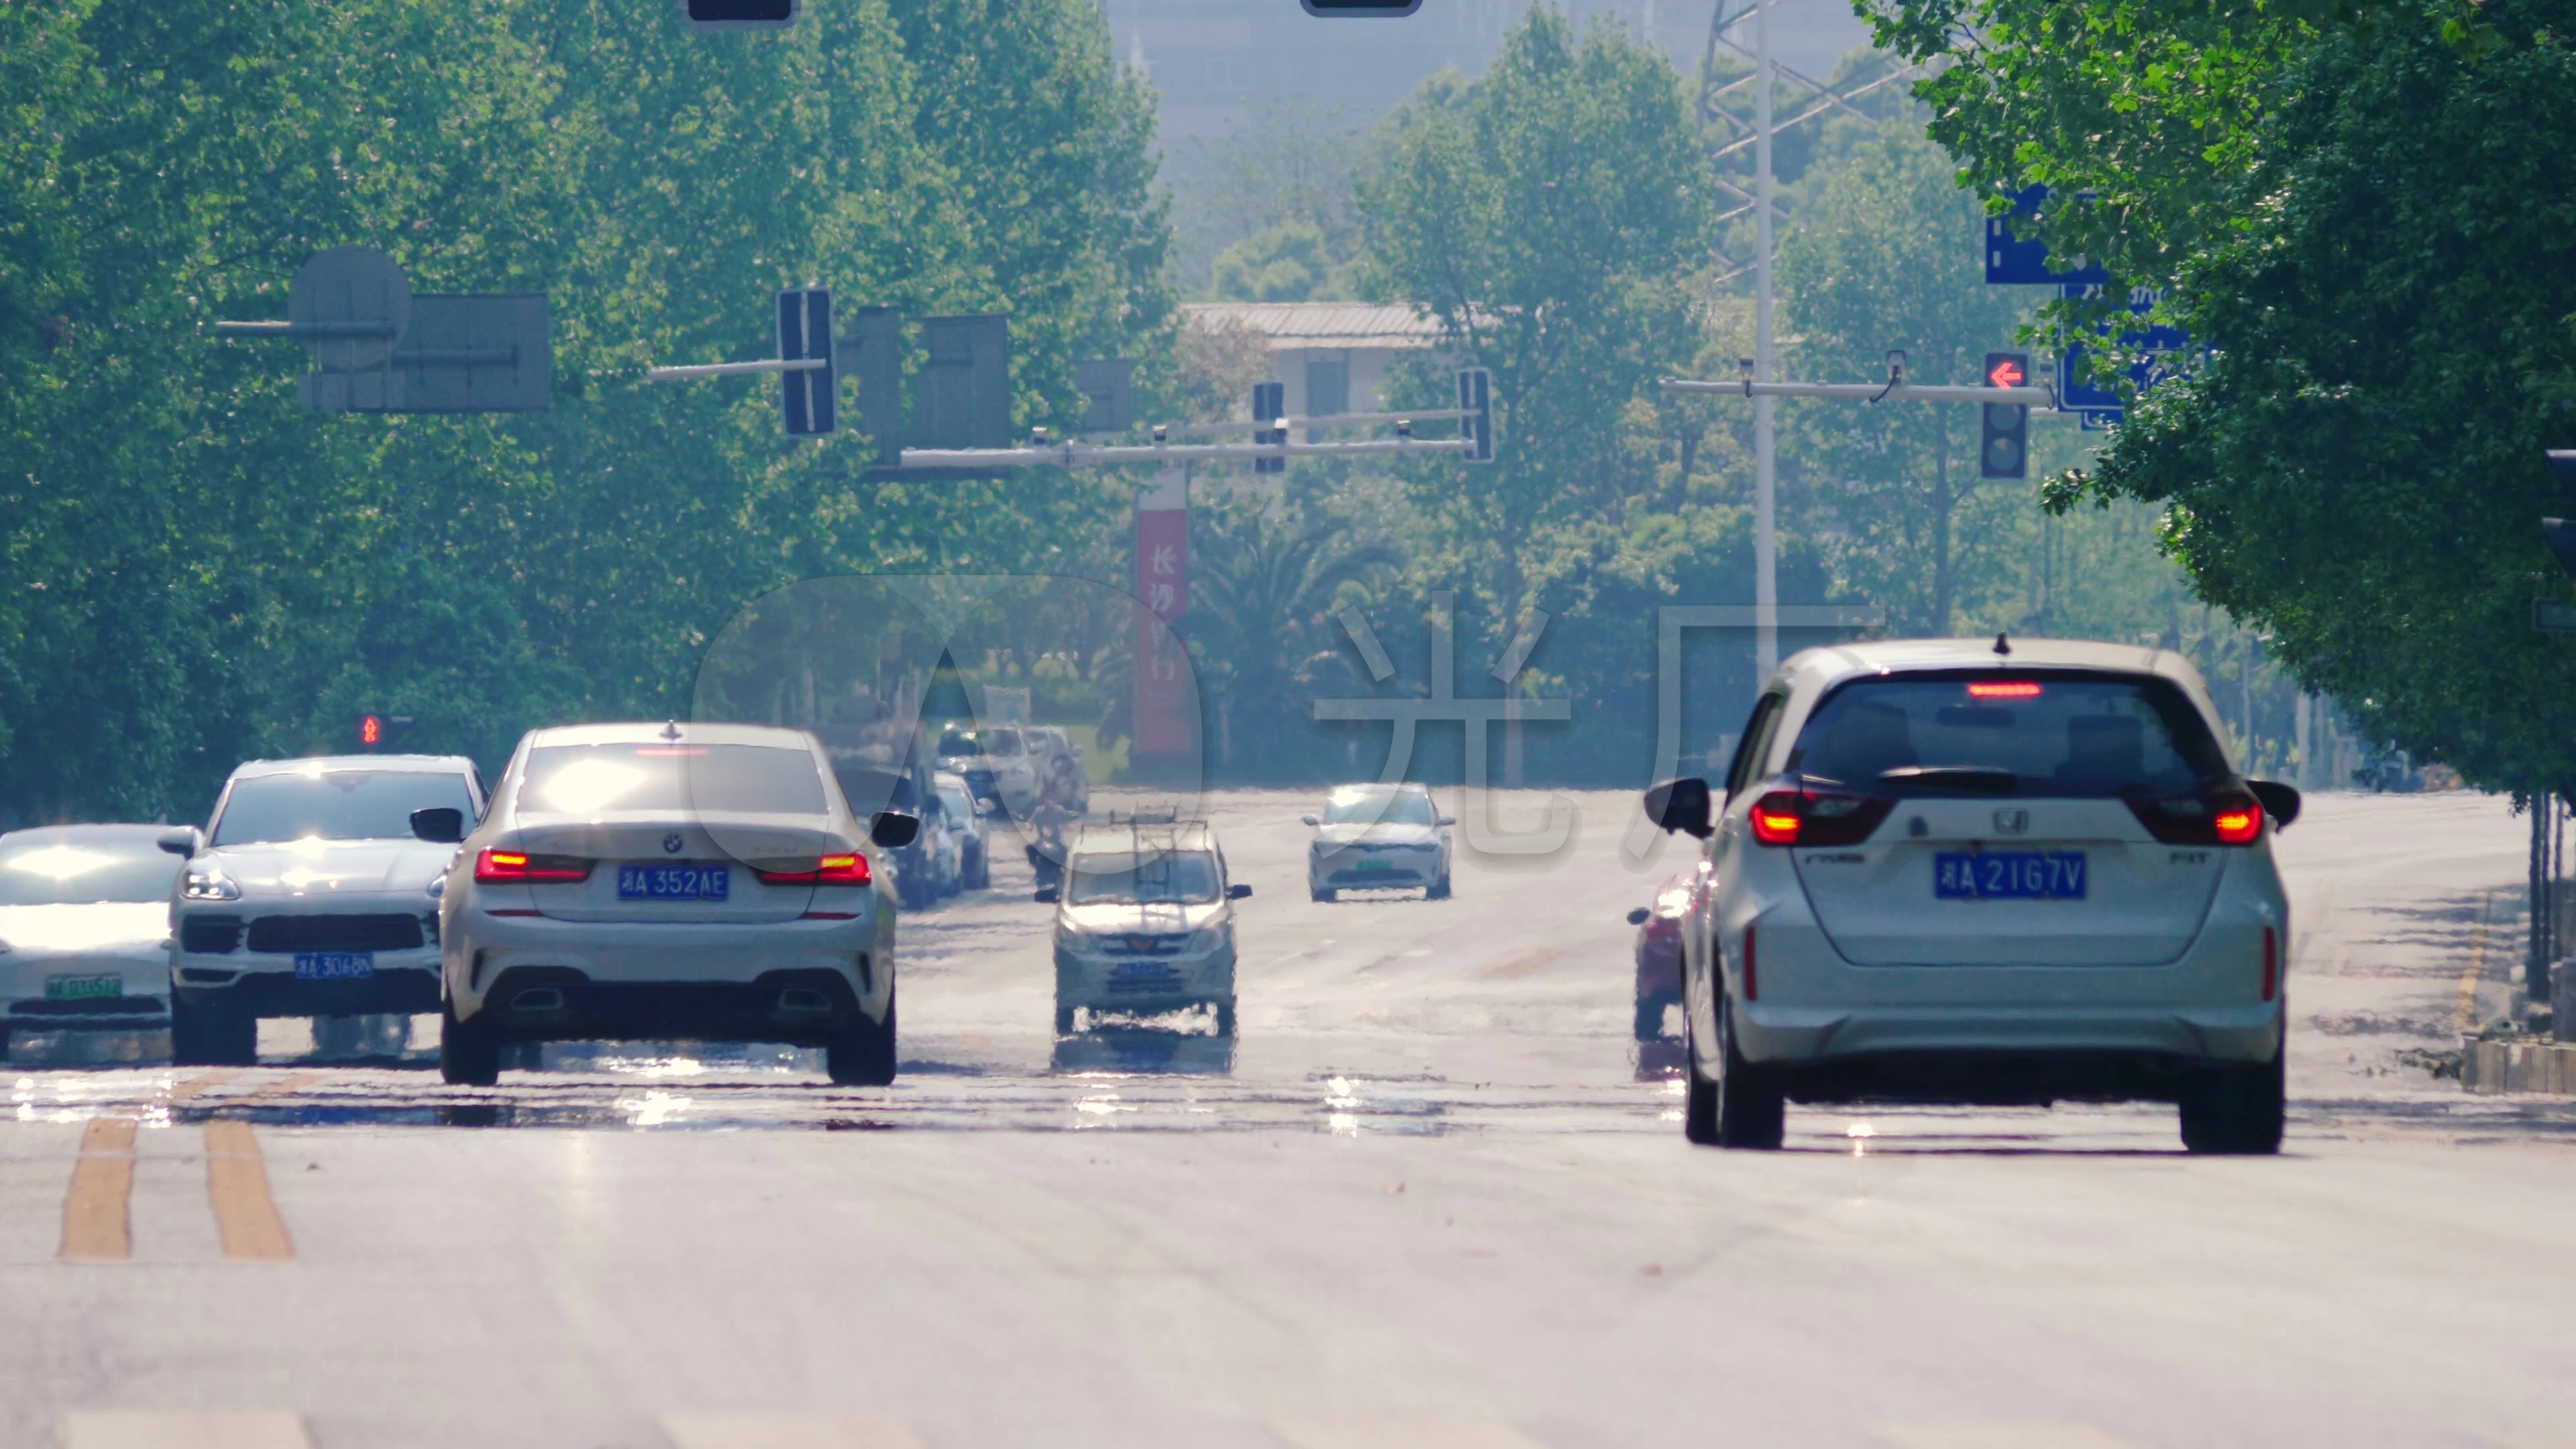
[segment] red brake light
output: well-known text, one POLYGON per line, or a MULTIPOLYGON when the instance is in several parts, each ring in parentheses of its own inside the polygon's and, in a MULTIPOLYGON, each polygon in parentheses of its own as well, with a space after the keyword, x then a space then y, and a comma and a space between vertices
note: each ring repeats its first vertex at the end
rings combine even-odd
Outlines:
POLYGON ((2230 785, 2156 800, 2130 796, 2126 803, 2155 839, 2165 844, 2246 846, 2258 842, 2263 833, 2264 817, 2260 802, 2242 786, 2230 785))
POLYGON ((2039 683, 2031 681, 1993 681, 1989 682, 1970 682, 1966 690, 1973 699, 2038 698, 2044 691, 2039 683))
POLYGON ((842 854, 821 857, 813 869, 784 871, 758 870, 754 872, 763 883, 783 885, 799 884, 853 886, 867 886, 873 881, 865 854, 842 854))
POLYGON ((521 852, 486 848, 477 854, 473 878, 479 883, 572 883, 587 880, 592 868, 592 861, 575 857, 534 855, 521 852))
POLYGON ((1750 810, 1750 823, 1757 842, 1771 846, 1838 846, 1859 844, 1869 838, 1894 808, 1892 798, 1809 789, 1777 789, 1760 796, 1750 810))

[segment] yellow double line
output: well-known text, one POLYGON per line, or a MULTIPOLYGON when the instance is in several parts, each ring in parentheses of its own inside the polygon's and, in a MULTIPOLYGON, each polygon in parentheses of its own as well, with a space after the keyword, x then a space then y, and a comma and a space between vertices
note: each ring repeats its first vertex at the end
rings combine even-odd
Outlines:
MULTIPOLYGON (((132 1257, 130 1201, 134 1177, 137 1118, 125 1116, 96 1118, 87 1125, 65 1199, 59 1258, 68 1261, 122 1261, 132 1257)), ((247 1121, 218 1119, 204 1124, 209 1203, 228 1259, 291 1261, 293 1248, 273 1199, 256 1135, 247 1121)), ((162 1095, 162 1104, 196 1096, 238 1075, 219 1071, 176 1083, 162 1095)), ((240 1099, 246 1103, 287 1093, 324 1074, 307 1073, 291 1076, 240 1099)))

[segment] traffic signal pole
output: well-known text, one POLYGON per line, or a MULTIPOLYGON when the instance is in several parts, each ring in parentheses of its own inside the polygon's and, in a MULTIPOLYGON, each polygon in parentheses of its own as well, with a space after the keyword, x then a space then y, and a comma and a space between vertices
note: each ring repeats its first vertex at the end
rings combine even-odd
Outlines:
MULTIPOLYGON (((1774 362, 1774 230, 1773 100, 1768 11, 1774 0, 1753 0, 1756 59, 1756 331, 1752 383, 1770 386, 1774 362)), ((1765 686, 1778 665, 1778 604, 1776 542, 1776 442, 1773 395, 1756 391, 1747 393, 1754 401, 1756 488, 1755 548, 1756 560, 1756 689, 1765 686)))

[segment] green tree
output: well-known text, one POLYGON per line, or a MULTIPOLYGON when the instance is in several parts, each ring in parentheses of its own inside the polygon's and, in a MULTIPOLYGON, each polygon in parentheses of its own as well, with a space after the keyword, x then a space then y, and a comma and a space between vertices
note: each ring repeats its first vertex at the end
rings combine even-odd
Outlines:
POLYGON ((1213 267, 1212 295, 1219 299, 1258 302, 1300 301, 1340 293, 1342 281, 1327 250, 1324 232, 1309 219, 1290 218, 1263 229, 1219 253, 1213 267))

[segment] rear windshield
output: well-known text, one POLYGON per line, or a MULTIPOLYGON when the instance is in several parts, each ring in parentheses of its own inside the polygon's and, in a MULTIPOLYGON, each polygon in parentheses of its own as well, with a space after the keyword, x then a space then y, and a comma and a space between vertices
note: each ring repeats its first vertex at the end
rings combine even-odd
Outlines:
POLYGON ((176 855, 162 851, 150 837, 109 841, 53 841, 0 847, 0 906, 115 902, 140 903, 167 901, 181 861, 176 855))
POLYGON ((331 770, 306 773, 256 776, 235 781, 212 832, 212 845, 221 846, 306 839, 341 840, 413 839, 409 815, 424 808, 457 808, 469 823, 476 815, 464 774, 425 771, 331 770))
POLYGON ((703 745, 623 744, 532 748, 519 798, 521 810, 582 815, 610 812, 719 812, 815 815, 828 813, 822 779, 811 753, 800 749, 724 744, 703 745))
POLYGON ((1216 857, 1202 852, 1150 852, 1143 857, 1122 853, 1078 855, 1072 860, 1067 902, 1076 906, 1109 903, 1212 903, 1219 898, 1216 857))
POLYGON ((1982 672, 1971 675, 1880 678, 1851 682, 1829 696, 1801 732, 1786 767, 1811 781, 1894 795, 1985 794, 2069 798, 2102 798, 2183 793, 2231 776, 2225 757, 2200 716, 2177 687, 2166 680, 2128 676, 1982 672))

